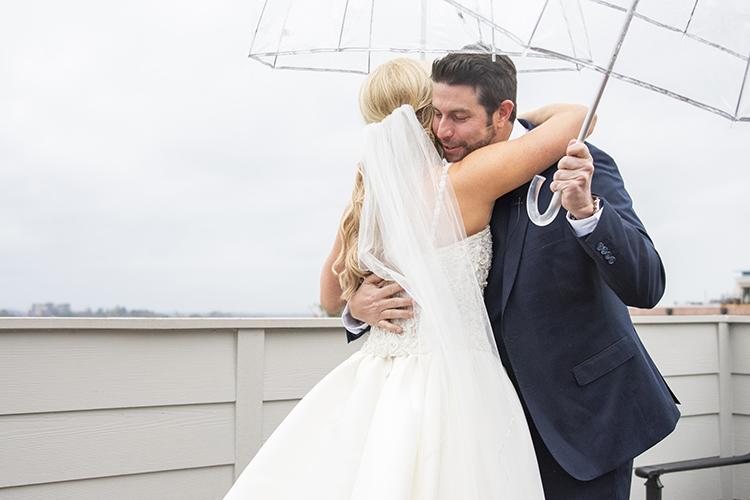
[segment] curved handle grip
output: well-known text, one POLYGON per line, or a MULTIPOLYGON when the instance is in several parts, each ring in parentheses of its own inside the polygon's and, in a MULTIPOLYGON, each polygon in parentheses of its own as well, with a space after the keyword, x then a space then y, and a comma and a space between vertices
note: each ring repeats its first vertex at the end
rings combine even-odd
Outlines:
POLYGON ((547 210, 544 214, 540 214, 537 203, 538 199, 538 195, 541 188, 546 179, 542 176, 536 175, 532 180, 529 187, 526 206, 529 218, 536 226, 545 226, 551 223, 557 215, 561 206, 561 192, 557 190, 553 195, 547 210))

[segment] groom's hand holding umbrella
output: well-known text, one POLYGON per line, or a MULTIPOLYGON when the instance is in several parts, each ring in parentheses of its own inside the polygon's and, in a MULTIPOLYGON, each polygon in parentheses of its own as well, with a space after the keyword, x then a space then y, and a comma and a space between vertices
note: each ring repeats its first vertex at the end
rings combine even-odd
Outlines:
POLYGON ((588 149, 584 143, 571 140, 567 150, 566 156, 562 158, 558 164, 558 169, 550 186, 552 191, 562 191, 562 207, 566 209, 573 218, 578 220, 590 217, 598 210, 591 192, 591 182, 594 171, 593 160, 588 149))

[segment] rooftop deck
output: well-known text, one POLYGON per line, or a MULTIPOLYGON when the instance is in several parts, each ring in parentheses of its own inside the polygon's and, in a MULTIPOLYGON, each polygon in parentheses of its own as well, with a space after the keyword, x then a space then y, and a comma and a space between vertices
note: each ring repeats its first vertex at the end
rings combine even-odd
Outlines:
MULTIPOLYGON (((258 449, 294 405, 325 374, 359 347, 359 343, 347 345, 339 319, 156 319, 0 318, 0 499, 144 499, 219 500, 258 449)), ((634 316, 635 325, 644 343, 682 404, 683 417, 672 435, 635 461, 641 465, 712 456, 727 456, 750 452, 750 317, 718 315, 714 316, 634 316)), ((664 499, 747 499, 750 495, 750 464, 736 467, 673 474, 664 477, 664 499)), ((644 499, 643 479, 634 478, 632 499, 644 499)))

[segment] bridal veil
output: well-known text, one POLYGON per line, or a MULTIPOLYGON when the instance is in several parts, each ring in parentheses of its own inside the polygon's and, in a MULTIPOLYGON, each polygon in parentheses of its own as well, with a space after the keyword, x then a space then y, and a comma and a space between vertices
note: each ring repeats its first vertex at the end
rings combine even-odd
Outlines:
MULTIPOLYGON (((433 433, 433 439, 422 439, 419 450, 422 459, 429 458, 440 471, 451 470, 450 474, 439 473, 439 485, 427 485, 421 478, 433 474, 417 474, 413 487, 435 491, 432 498, 477 500, 491 498, 513 498, 514 484, 525 479, 513 476, 516 469, 512 451, 516 446, 518 424, 525 419, 521 407, 499 359, 472 257, 469 253, 460 210, 447 173, 449 166, 443 162, 416 117, 412 107, 405 104, 381 122, 368 125, 365 130, 361 167, 365 186, 365 196, 360 223, 358 254, 361 269, 371 271, 384 279, 398 282, 415 301, 415 319, 419 336, 419 351, 430 364, 430 377, 439 377, 440 390, 433 396, 437 403, 424 411, 438 411, 440 415, 431 415, 429 421, 437 423, 438 429, 420 429, 422 433, 433 433)), ((527 436, 522 436, 523 448, 530 446, 527 436)))

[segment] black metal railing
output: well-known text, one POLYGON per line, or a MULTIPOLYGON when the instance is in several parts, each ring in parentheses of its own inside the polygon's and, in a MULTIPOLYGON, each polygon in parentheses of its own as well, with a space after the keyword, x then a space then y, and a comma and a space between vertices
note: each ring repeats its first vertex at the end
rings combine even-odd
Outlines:
POLYGON ((719 467, 750 463, 750 453, 744 455, 729 457, 715 457, 681 461, 640 467, 635 469, 635 474, 639 477, 648 479, 645 483, 646 489, 646 500, 661 500, 663 486, 660 480, 661 475, 669 473, 719 467))

